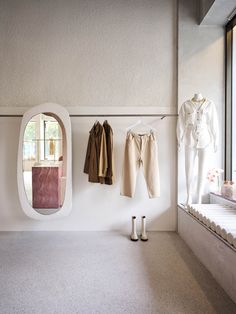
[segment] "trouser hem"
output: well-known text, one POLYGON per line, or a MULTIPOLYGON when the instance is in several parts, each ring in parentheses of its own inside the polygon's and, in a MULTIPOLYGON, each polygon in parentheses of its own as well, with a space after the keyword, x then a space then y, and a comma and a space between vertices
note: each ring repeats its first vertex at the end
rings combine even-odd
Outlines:
POLYGON ((125 196, 131 198, 133 198, 135 196, 133 195, 122 193, 120 193, 121 196, 125 196))

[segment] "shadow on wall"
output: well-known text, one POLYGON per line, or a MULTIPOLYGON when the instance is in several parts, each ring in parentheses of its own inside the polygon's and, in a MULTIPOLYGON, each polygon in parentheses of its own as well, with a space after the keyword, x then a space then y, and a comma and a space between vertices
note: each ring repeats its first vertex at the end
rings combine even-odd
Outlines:
POLYGON ((25 218, 26 217, 21 209, 18 196, 17 177, 17 159, 19 139, 19 135, 20 129, 21 119, 13 117, 9 118, 2 118, 0 124, 4 131, 0 131, 1 163, 1 178, 2 182, 1 187, 1 202, 8 209, 1 212, 1 221, 4 222, 4 219, 11 216, 17 216, 17 219, 25 218), (6 134, 7 128, 9 132, 6 134), (8 124, 11 128, 9 130, 8 124), (11 145, 8 144, 11 142, 11 145))
MULTIPOLYGON (((154 217, 153 216, 150 222, 147 216, 147 231, 155 231, 157 228, 160 232, 163 225, 164 226, 166 225, 168 221, 177 221, 177 215, 176 208, 176 204, 172 204, 172 206, 168 208, 165 209, 165 211, 154 217), (174 219, 173 217, 174 215, 174 219)), ((172 227, 174 228, 172 229, 177 229, 177 225, 176 225, 172 227)), ((164 228, 163 230, 164 231, 169 231, 164 228)), ((170 231, 172 231, 171 229, 170 231)))
POLYGON ((184 45, 184 54, 185 62, 192 57, 200 52, 210 48, 212 45, 211 49, 214 49, 214 43, 218 47, 217 41, 225 36, 224 35, 223 28, 220 26, 205 26, 207 25, 202 26, 198 24, 198 14, 199 12, 198 1, 181 0, 179 6, 179 34, 182 45, 184 45), (222 32, 219 32, 220 27, 222 30, 222 32), (181 38, 184 37, 184 42, 181 38))
POLYGON ((72 182, 73 190, 73 197, 82 192, 82 190, 86 189, 86 185, 81 183, 84 183, 84 179, 88 176, 83 172, 83 167, 86 154, 88 140, 89 134, 84 131, 83 132, 78 129, 80 128, 72 128, 72 138, 73 156, 72 164, 73 174, 72 182), (79 146, 81 148, 79 149, 74 149, 79 146), (78 189, 79 186, 79 191, 78 189))

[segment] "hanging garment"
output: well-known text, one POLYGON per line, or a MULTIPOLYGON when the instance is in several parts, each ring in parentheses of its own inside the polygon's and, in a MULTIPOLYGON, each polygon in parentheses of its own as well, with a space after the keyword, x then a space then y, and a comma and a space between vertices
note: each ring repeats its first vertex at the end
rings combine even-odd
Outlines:
POLYGON ((179 147, 183 142, 187 147, 202 148, 206 148, 209 144, 213 143, 216 148, 218 144, 218 122, 216 109, 214 103, 206 98, 202 104, 198 104, 190 100, 185 101, 182 105, 179 114, 177 126, 177 136, 179 147))
POLYGON ((107 120, 105 120, 103 124, 105 135, 106 144, 107 145, 103 146, 103 142, 102 145, 103 149, 101 149, 100 155, 99 174, 100 179, 101 177, 100 183, 104 183, 110 185, 114 183, 114 161, 113 140, 113 133, 112 129, 107 120), (106 146, 106 154, 107 158, 104 158, 104 148, 106 146))
POLYGON ((136 180, 139 169, 142 167, 144 175, 146 182, 149 198, 157 198, 160 194, 159 166, 158 163, 158 150, 157 146, 156 137, 152 130, 148 134, 137 134, 133 132, 128 132, 127 134, 124 155, 123 170, 121 182, 121 195, 131 197, 133 197, 135 192, 136 180))
POLYGON ((88 142, 86 155, 84 167, 84 173, 88 174, 88 181, 91 182, 99 182, 103 181, 103 178, 99 178, 100 154, 101 155, 102 155, 102 163, 105 170, 107 163, 106 142, 105 134, 104 129, 100 123, 96 122, 90 131, 90 133, 88 142), (102 153, 101 152, 102 149, 102 153))

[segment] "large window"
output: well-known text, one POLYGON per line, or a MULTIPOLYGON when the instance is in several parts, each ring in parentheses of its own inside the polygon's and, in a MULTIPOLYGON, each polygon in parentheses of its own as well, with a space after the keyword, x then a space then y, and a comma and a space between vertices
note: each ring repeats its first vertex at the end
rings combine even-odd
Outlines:
POLYGON ((234 26, 233 31, 233 38, 232 57, 232 105, 232 180, 235 181, 236 181, 236 26, 234 26))
POLYGON ((24 135, 24 145, 23 149, 24 153, 24 160, 36 160, 36 122, 34 121, 30 121, 27 125, 24 135))
POLYGON ((236 15, 228 24, 226 27, 226 120, 225 127, 226 125, 225 152, 225 171, 226 179, 231 179, 236 182, 236 15))

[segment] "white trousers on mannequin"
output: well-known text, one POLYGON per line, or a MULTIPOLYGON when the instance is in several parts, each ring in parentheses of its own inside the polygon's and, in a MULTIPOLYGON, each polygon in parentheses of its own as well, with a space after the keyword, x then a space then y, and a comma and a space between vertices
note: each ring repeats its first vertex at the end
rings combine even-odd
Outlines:
POLYGON ((197 203, 201 204, 202 200, 202 197, 204 185, 204 181, 206 177, 206 165, 208 153, 208 149, 206 148, 201 148, 187 147, 186 145, 185 150, 185 166, 186 180, 187 198, 186 203, 187 205, 192 203, 192 187, 194 183, 193 181, 195 165, 196 163, 196 159, 198 159, 198 164, 197 185, 197 203))

